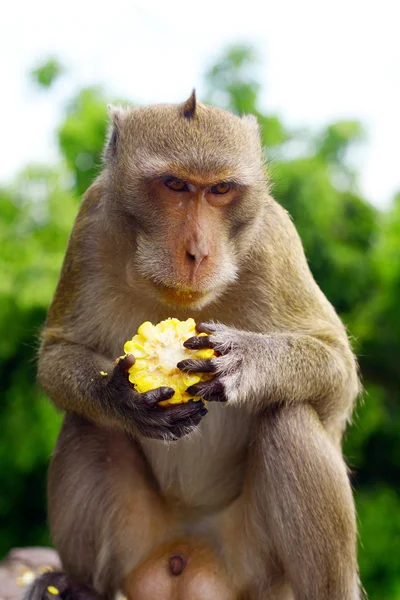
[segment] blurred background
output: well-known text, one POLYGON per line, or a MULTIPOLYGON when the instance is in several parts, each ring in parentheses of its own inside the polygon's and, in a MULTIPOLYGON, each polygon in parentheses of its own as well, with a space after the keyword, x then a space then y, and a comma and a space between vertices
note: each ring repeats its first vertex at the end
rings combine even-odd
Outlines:
POLYGON ((254 113, 259 119, 275 197, 290 212, 301 235, 314 276, 347 325, 360 363, 365 391, 345 440, 345 453, 351 470, 358 511, 361 579, 371 599, 400 600, 400 121, 400 51, 395 1, 383 0, 378 3, 339 0, 332 2, 281 0, 277 4, 248 0, 235 10, 231 4, 206 0, 192 6, 180 0, 162 2, 114 0, 105 11, 98 2, 70 0, 67 5, 39 0, 33 3, 15 1, 3 10, 0 44, 1 67, 0 256, 0 558, 11 546, 48 544, 45 503, 45 473, 61 420, 35 384, 35 357, 38 335, 55 287, 67 240, 82 195, 98 172, 107 119, 106 103, 127 102, 134 104, 184 101, 195 86, 199 98, 239 113, 254 113))

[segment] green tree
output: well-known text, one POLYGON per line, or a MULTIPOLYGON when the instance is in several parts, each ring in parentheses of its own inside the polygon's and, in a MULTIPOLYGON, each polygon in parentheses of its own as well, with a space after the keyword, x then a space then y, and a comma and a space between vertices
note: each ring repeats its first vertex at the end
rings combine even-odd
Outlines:
POLYGON ((76 192, 81 196, 90 185, 101 167, 101 151, 105 140, 107 119, 107 101, 99 88, 87 88, 81 90, 71 101, 67 108, 65 120, 61 125, 58 133, 60 149, 70 171, 74 175, 76 192))
POLYGON ((59 429, 60 417, 35 384, 35 357, 39 339, 40 328, 45 318, 48 305, 54 290, 63 257, 70 228, 77 206, 75 195, 64 186, 69 174, 52 168, 30 167, 23 172, 9 189, 0 191, 0 238, 1 242, 0 313, 0 326, 3 333, 0 339, 0 370, 3 392, 0 407, 1 434, 0 441, 0 513, 2 521, 0 528, 0 554, 13 544, 35 544, 46 541, 44 479, 50 455, 59 429))
POLYGON ((46 88, 50 88, 59 77, 64 72, 64 68, 60 62, 55 58, 49 58, 46 62, 41 64, 32 70, 30 74, 32 81, 41 87, 46 88))

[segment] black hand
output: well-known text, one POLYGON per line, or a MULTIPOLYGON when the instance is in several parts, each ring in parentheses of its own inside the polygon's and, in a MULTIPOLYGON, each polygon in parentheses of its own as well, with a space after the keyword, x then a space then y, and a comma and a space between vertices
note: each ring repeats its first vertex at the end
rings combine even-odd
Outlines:
POLYGON ((168 407, 159 406, 159 402, 170 399, 174 394, 174 389, 167 387, 162 387, 143 393, 137 392, 129 381, 127 371, 134 363, 133 355, 128 355, 115 366, 112 375, 108 384, 109 390, 119 414, 145 437, 171 441, 191 433, 208 411, 200 401, 196 402, 191 401, 187 403, 168 407))

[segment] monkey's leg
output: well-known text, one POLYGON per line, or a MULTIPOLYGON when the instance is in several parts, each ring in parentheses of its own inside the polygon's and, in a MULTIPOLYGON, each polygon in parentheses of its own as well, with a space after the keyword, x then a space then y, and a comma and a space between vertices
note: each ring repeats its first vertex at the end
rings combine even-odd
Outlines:
POLYGON ((108 595, 121 588, 125 578, 139 561, 150 552, 155 545, 162 543, 171 518, 165 512, 154 482, 139 448, 121 432, 100 429, 95 425, 71 413, 66 418, 58 442, 49 473, 48 499, 50 527, 54 543, 59 552, 64 569, 78 582, 92 585, 99 594, 108 595))
POLYGON ((296 600, 358 600, 360 596, 358 580, 356 554, 356 525, 353 499, 345 464, 339 452, 333 445, 320 421, 312 409, 306 405, 276 407, 264 414, 255 429, 250 462, 252 466, 247 483, 248 503, 246 507, 246 516, 252 535, 258 539, 260 550, 271 545, 291 585, 296 600))

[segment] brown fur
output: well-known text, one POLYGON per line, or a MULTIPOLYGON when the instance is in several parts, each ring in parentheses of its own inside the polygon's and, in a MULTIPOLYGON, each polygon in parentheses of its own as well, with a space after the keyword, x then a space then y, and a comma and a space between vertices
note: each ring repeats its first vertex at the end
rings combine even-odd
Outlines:
MULTIPOLYGON (((357 577, 354 506, 341 450, 341 437, 358 391, 356 365, 343 325, 313 279, 298 236, 288 214, 269 195, 256 121, 250 117, 241 118, 192 100, 191 118, 183 118, 184 105, 164 105, 134 109, 112 109, 112 122, 103 172, 86 194, 70 240, 60 280, 44 329, 39 364, 39 380, 55 404, 68 412, 50 471, 49 506, 53 538, 68 572, 82 582, 91 583, 102 595, 136 585, 139 566, 156 571, 162 583, 157 598, 194 598, 192 573, 203 572, 206 598, 326 600, 357 600, 360 596, 357 577), (208 402, 208 416, 189 406, 159 410, 151 396, 141 399, 129 386, 121 369, 112 362, 143 320, 157 322, 169 316, 217 323, 209 339, 221 355, 211 363, 226 403, 208 402), (197 549, 189 566, 177 577, 166 571, 168 555, 160 551, 166 543, 172 552, 182 538, 197 549), (163 185, 165 175, 183 179, 190 186, 185 194, 173 193, 163 185), (217 182, 232 182, 232 192, 225 198, 209 191, 217 182)), ((143 592, 134 587, 135 599, 143 592)))
POLYGON ((196 94, 194 88, 192 92, 192 93, 188 100, 184 103, 183 110, 183 114, 185 118, 190 119, 194 117, 196 108, 196 94))

